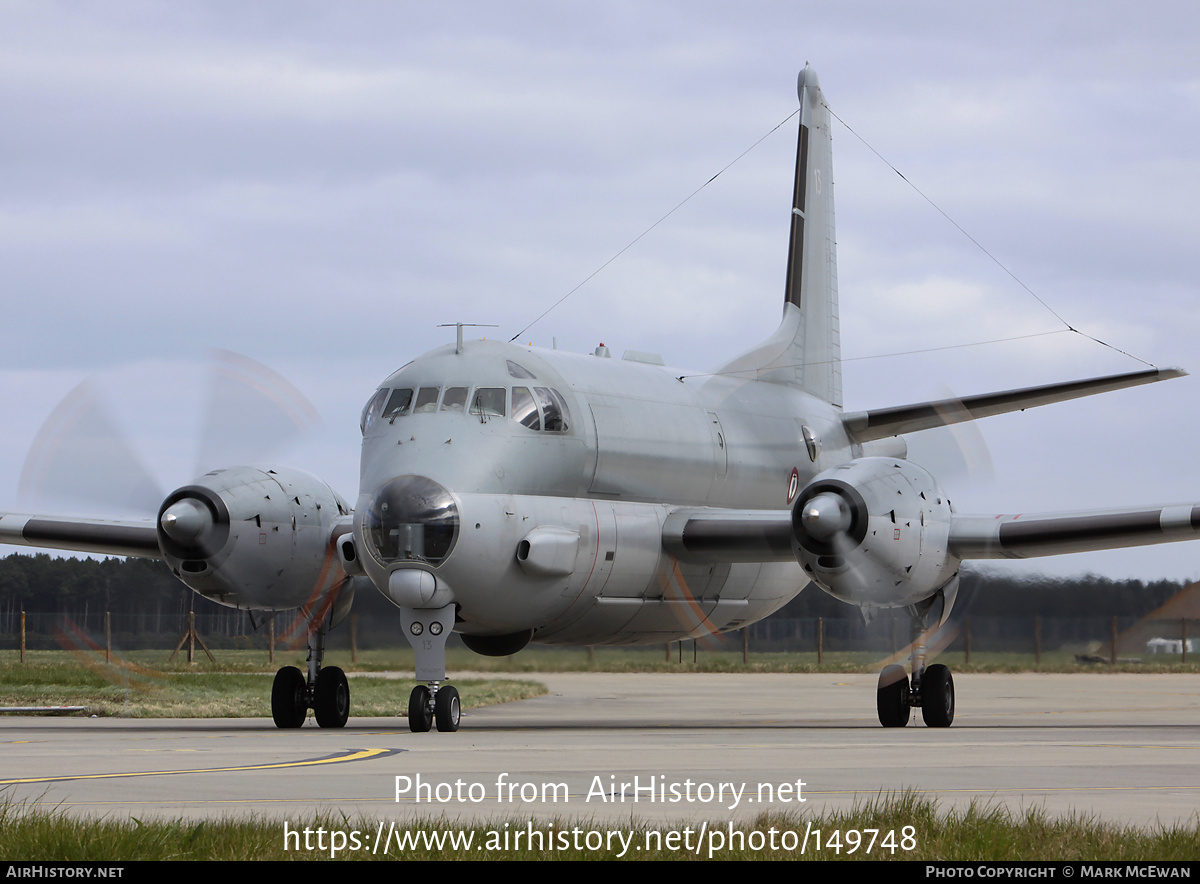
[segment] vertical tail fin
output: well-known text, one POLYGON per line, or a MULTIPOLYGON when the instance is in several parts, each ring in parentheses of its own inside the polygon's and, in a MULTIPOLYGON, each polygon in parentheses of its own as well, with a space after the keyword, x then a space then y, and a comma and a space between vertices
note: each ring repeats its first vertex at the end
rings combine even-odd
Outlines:
POLYGON ((807 66, 798 76, 798 93, 801 106, 783 320, 777 331, 767 340, 723 367, 721 373, 752 377, 759 380, 795 386, 840 407, 842 401, 832 166, 831 118, 814 71, 807 66))

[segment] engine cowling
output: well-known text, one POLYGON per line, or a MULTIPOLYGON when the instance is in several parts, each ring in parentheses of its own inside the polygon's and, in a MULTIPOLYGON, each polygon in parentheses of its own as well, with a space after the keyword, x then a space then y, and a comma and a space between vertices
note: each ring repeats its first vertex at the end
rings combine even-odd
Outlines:
POLYGON ((886 457, 865 457, 820 474, 799 494, 792 508, 793 553, 816 584, 839 599, 859 606, 888 607, 919 605, 949 585, 957 575, 959 560, 948 553, 948 541, 952 506, 932 475, 912 462, 886 457))
POLYGON ((209 473, 168 495, 159 510, 157 526, 159 544, 172 571, 191 589, 223 605, 260 610, 280 610, 324 605, 348 579, 335 549, 336 538, 350 529, 350 511, 345 501, 323 481, 303 471, 277 467, 240 466, 209 473))

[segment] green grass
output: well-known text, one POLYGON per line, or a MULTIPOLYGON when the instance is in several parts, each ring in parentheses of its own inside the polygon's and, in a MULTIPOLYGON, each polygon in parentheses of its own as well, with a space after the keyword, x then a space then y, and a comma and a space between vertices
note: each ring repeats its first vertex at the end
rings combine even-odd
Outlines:
MULTIPOLYGON (((251 650, 219 651, 215 663, 203 655, 191 665, 181 653, 171 660, 169 651, 134 651, 105 660, 103 652, 93 651, 30 651, 22 665, 16 651, 0 651, 0 706, 64 705, 88 707, 88 714, 134 717, 270 717, 269 700, 274 670, 285 665, 305 667, 305 651, 278 652, 272 664, 264 652, 251 650)), ((525 675, 543 672, 648 672, 877 673, 883 661, 876 654, 842 652, 826 654, 820 666, 812 653, 755 653, 744 663, 740 652, 700 650, 693 661, 690 647, 685 647, 682 662, 675 647, 669 661, 662 648, 531 649, 510 657, 484 658, 462 648, 450 650, 447 663, 448 672, 525 675)), ((353 714, 368 716, 405 715, 409 679, 381 678, 377 673, 412 673, 414 660, 410 649, 361 651, 353 663, 346 652, 329 652, 325 663, 340 666, 349 673, 353 714)), ((1200 663, 1163 662, 1161 658, 1149 663, 1080 664, 1067 652, 1046 655, 1038 666, 1028 654, 974 653, 969 665, 960 653, 945 653, 936 658, 958 673, 1018 672, 1091 673, 1200 673, 1200 663)), ((546 692, 544 685, 521 678, 454 679, 467 709, 536 696, 546 692)))
MULTIPOLYGON (((544 832, 621 832, 633 839, 623 858, 643 860, 713 859, 725 860, 802 859, 1193 861, 1200 859, 1200 821, 1144 829, 1077 816, 1053 817, 1036 808, 1015 813, 1003 807, 974 803, 963 811, 940 811, 934 799, 903 793, 862 802, 847 812, 766 814, 734 824, 741 836, 731 837, 725 823, 709 831, 698 853, 683 848, 686 829, 694 847, 701 824, 694 820, 656 825, 634 821, 610 825, 589 819, 532 820, 521 817, 477 823, 432 817, 393 821, 398 832, 412 832, 419 838, 437 832, 471 833, 475 845, 498 839, 498 849, 465 851, 428 846, 399 853, 392 839, 389 851, 370 852, 371 840, 382 824, 378 818, 319 815, 286 822, 291 831, 309 830, 310 849, 304 849, 304 834, 293 836, 285 846, 285 821, 265 818, 202 821, 77 818, 57 809, 0 798, 0 831, 4 832, 4 858, 11 861, 45 861, 399 859, 616 859, 619 848, 592 850, 573 848, 548 850, 513 845, 512 832, 533 830, 544 832), (368 849, 333 851, 333 832, 343 833, 347 845, 353 830, 368 849), (867 853, 868 833, 853 852, 854 832, 879 829, 873 849, 867 853), (807 830, 810 834, 807 850, 781 848, 802 842, 807 830), (821 850, 815 850, 812 830, 820 829, 821 850), (678 849, 667 848, 670 833, 680 840, 678 849), (507 832, 510 840, 506 850, 501 839, 507 832), (772 828, 777 849, 770 850, 772 828), (723 845, 711 833, 719 830, 723 845)), ((386 833, 393 822, 385 819, 381 829, 386 833)))
MULTIPOLYGON (((87 714, 141 718, 270 717, 271 674, 244 671, 251 660, 222 671, 211 667, 181 671, 178 666, 151 667, 148 663, 115 658, 106 665, 102 654, 72 660, 65 651, 28 654, 26 664, 0 658, 0 706, 62 705, 87 707, 87 714)), ((354 716, 405 716, 410 685, 404 680, 351 674, 349 681, 354 716)), ((462 691, 464 710, 545 694, 545 686, 532 681, 505 679, 455 679, 452 683, 462 691)))

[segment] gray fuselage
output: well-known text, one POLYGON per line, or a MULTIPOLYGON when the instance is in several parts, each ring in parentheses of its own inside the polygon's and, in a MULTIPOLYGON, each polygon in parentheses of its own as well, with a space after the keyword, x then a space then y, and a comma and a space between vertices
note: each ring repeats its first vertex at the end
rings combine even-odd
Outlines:
POLYGON ((771 614, 808 583, 797 562, 682 564, 662 548, 663 525, 668 515, 680 506, 782 511, 815 474, 852 457, 836 408, 790 386, 719 376, 687 378, 660 365, 477 341, 435 350, 389 376, 364 415, 361 484, 355 524, 365 567, 374 584, 400 604, 433 607, 456 603, 459 632, 491 636, 533 629, 535 641, 574 643, 660 642, 737 628, 771 614), (400 516, 406 498, 421 498, 424 514, 400 516), (445 492, 441 506, 429 503, 438 487, 445 492), (390 415, 382 408, 408 399, 390 415))

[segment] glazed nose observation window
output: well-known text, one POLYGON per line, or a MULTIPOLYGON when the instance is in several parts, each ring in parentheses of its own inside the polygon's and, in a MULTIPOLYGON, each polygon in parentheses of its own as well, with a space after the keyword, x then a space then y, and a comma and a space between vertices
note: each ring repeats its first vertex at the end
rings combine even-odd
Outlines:
POLYGON ((371 554, 383 565, 404 561, 416 561, 438 566, 450 554, 458 534, 459 515, 456 503, 450 493, 437 482, 422 476, 409 475, 390 480, 378 489, 368 502, 363 524, 365 537, 371 554))

